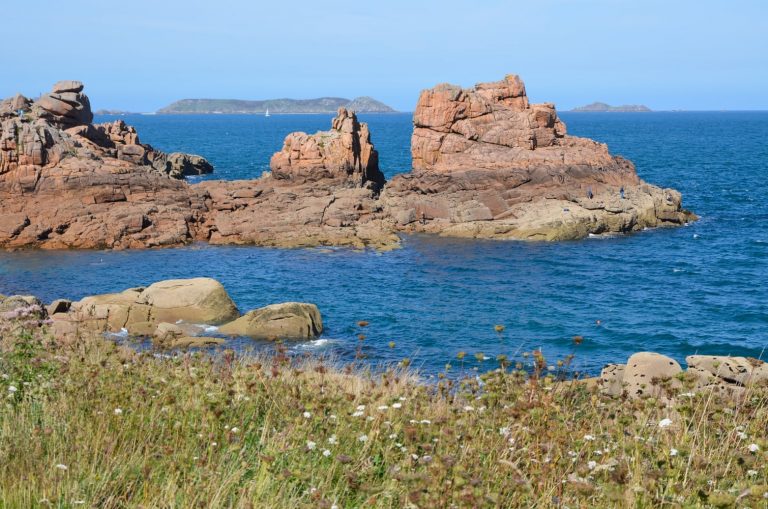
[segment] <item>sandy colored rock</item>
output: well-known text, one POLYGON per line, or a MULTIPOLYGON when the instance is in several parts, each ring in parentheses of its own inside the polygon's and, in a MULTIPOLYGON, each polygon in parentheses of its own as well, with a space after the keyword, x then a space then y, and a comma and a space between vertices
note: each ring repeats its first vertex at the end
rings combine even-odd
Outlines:
POLYGON ((221 283, 213 279, 207 278, 195 278, 191 279, 165 280, 155 283, 143 290, 136 300, 137 304, 149 306, 151 310, 151 317, 158 322, 175 322, 179 320, 195 323, 218 324, 228 322, 240 316, 238 309, 229 296, 221 283))
POLYGON ((768 365, 759 359, 743 357, 696 355, 686 357, 688 372, 698 374, 699 379, 708 383, 723 383, 744 386, 752 384, 761 384, 768 383, 768 365))
POLYGON ((601 371, 598 384, 602 393, 611 396, 617 397, 622 395, 624 391, 624 373, 627 366, 623 364, 608 364, 601 371))
POLYGON ((267 339, 310 339, 316 337, 322 333, 323 328, 321 315, 316 305, 307 303, 290 302, 271 305, 250 311, 236 320, 220 327, 219 331, 224 334, 267 339))
MULTIPOLYGON (((151 336, 162 321, 174 324, 179 320, 203 324, 217 324, 227 322, 240 316, 236 306, 218 281, 208 278, 159 281, 146 288, 131 288, 119 293, 106 294, 86 297, 72 304, 68 313, 55 315, 58 320, 67 321, 84 330, 92 331, 96 330, 118 332, 124 329, 133 336, 151 336)), ((58 326, 62 331, 71 328, 62 324, 58 326)))
POLYGON ((671 387, 681 387, 680 381, 676 377, 683 372, 678 362, 667 356, 652 352, 640 352, 632 355, 627 361, 623 377, 623 382, 628 395, 633 398, 654 397, 659 397, 667 394, 662 385, 667 384, 671 387))
POLYGON ((194 336, 184 336, 169 340, 161 345, 164 348, 172 349, 177 348, 201 348, 223 344, 225 343, 225 340, 221 338, 194 336))

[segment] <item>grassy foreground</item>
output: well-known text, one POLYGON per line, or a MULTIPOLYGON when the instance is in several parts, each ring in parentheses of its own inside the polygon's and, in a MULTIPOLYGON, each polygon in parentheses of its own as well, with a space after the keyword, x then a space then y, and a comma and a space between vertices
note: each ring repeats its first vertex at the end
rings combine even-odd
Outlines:
MULTIPOLYGON (((97 338, 64 346, 49 341, 42 329, 7 331, 0 343, 0 507, 233 507, 238 508, 569 507, 766 507, 766 455, 766 393, 754 388, 742 402, 721 402, 711 395, 679 396, 670 408, 655 400, 611 400, 585 384, 557 383, 537 370, 522 372, 511 366, 462 382, 420 383, 413 373, 398 368, 375 376, 364 371, 327 366, 318 360, 290 359, 278 351, 271 357, 242 359, 226 354, 216 359, 195 353, 169 358, 134 353, 97 338)), ((542 369, 544 362, 536 353, 526 360, 542 369)))

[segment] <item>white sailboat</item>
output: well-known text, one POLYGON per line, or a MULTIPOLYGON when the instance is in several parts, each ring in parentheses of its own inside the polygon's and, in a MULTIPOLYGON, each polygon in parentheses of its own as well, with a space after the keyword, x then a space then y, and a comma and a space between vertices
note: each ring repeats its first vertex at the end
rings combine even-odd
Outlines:
POLYGON ((266 107, 265 116, 266 117, 270 117, 269 109, 267 108, 266 107))

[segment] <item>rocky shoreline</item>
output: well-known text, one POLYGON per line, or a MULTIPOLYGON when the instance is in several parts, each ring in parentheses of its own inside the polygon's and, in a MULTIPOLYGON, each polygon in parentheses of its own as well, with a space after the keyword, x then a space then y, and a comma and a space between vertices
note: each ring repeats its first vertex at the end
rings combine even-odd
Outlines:
MULTIPOLYGON (((107 333, 123 333, 136 339, 150 339, 154 347, 162 350, 196 348, 226 344, 229 339, 241 337, 272 341, 315 339, 323 333, 323 319, 316 304, 293 302, 273 304, 241 314, 221 283, 209 278, 158 281, 146 287, 127 289, 118 293, 89 296, 74 302, 59 298, 46 306, 34 296, 0 296, 0 332, 11 335, 17 327, 36 328, 45 326, 55 341, 62 344, 75 344, 79 341, 105 337, 107 333), (210 335, 209 325, 217 325, 215 337, 210 335)), ((639 352, 630 356, 625 364, 610 364, 603 367, 599 377, 576 379, 581 383, 597 387, 601 394, 617 398, 637 399, 654 398, 662 402, 681 397, 691 397, 699 392, 710 393, 734 400, 741 400, 751 387, 768 385, 768 364, 756 358, 728 356, 692 355, 686 357, 687 369, 683 370, 676 360, 656 352, 639 352)))
POLYGON ((516 75, 498 82, 479 84, 469 90, 445 84, 422 92, 415 112, 412 144, 413 170, 385 182, 367 124, 358 122, 355 113, 341 108, 329 131, 314 134, 292 133, 271 160, 271 173, 253 181, 206 181, 192 186, 183 180, 186 175, 210 173, 214 168, 200 156, 164 153, 140 142, 137 131, 123 122, 95 125, 82 82, 62 81, 34 102, 20 95, 0 102, 0 248, 115 249, 179 246, 197 241, 282 247, 341 246, 389 249, 398 246, 400 233, 424 232, 459 237, 536 240, 580 239, 591 234, 631 232, 648 228, 681 225, 697 218, 683 208, 680 193, 640 181, 631 162, 609 154, 606 145, 568 135, 552 104, 529 104, 523 83, 516 75))

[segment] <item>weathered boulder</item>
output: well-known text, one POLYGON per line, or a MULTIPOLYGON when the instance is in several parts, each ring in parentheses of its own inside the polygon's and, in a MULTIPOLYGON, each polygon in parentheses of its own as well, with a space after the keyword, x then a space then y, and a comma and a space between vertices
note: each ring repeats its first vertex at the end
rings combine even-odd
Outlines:
POLYGON ((696 355, 685 357, 689 372, 695 374, 700 381, 700 386, 723 383, 739 386, 746 386, 756 384, 763 385, 768 383, 768 364, 761 360, 753 358, 743 357, 696 355))
POLYGON ((175 324, 164 322, 157 324, 157 325, 152 335, 154 344, 167 344, 179 338, 184 336, 184 332, 182 328, 175 324))
POLYGON ((172 339, 158 346, 169 349, 201 348, 218 345, 225 343, 225 340, 221 338, 198 336, 184 336, 172 339))
POLYGON ((624 391, 624 373, 626 368, 626 364, 609 364, 602 369, 598 384, 602 393, 612 396, 621 396, 624 391))
POLYGON ((196 323, 219 324, 231 321, 240 316, 238 309, 227 293, 222 284, 212 278, 196 278, 161 281, 153 284, 143 290, 136 300, 137 304, 151 307, 151 317, 156 321, 174 322, 179 320, 196 323))
POLYGON ((569 136, 552 103, 530 104, 522 80, 512 74, 499 82, 478 84, 472 90, 444 84, 422 92, 415 111, 412 144, 413 172, 395 176, 382 194, 382 203, 398 229, 408 232, 425 231, 449 236, 541 240, 561 240, 582 238, 590 234, 636 231, 648 227, 676 225, 695 219, 694 215, 682 209, 680 193, 646 184, 639 179, 631 162, 610 154, 606 145, 587 139, 569 136))
POLYGON ((53 316, 55 321, 67 322, 87 330, 103 330, 115 332, 125 329, 132 335, 141 336, 149 336, 155 332, 158 324, 164 322, 174 323, 180 321, 209 324, 218 324, 233 320, 239 316, 237 308, 220 283, 210 278, 195 278, 193 279, 160 281, 145 288, 131 288, 119 293, 90 296, 73 303, 68 313, 59 313, 53 316))
POLYGON ((0 343, 8 335, 14 334, 20 331, 40 326, 45 323, 48 317, 47 310, 40 300, 33 296, 23 296, 19 295, 9 296, 0 295, 0 343))
POLYGON ((267 339, 308 339, 316 337, 322 333, 323 328, 321 315, 316 305, 307 303, 289 302, 287 303, 275 304, 250 311, 236 320, 220 327, 219 331, 224 334, 267 339))
POLYGON ((666 387, 679 388, 681 384, 676 377, 683 372, 678 362, 671 358, 654 352, 640 352, 632 355, 627 361, 622 380, 628 395, 633 398, 652 397, 658 397, 666 394, 666 387))

